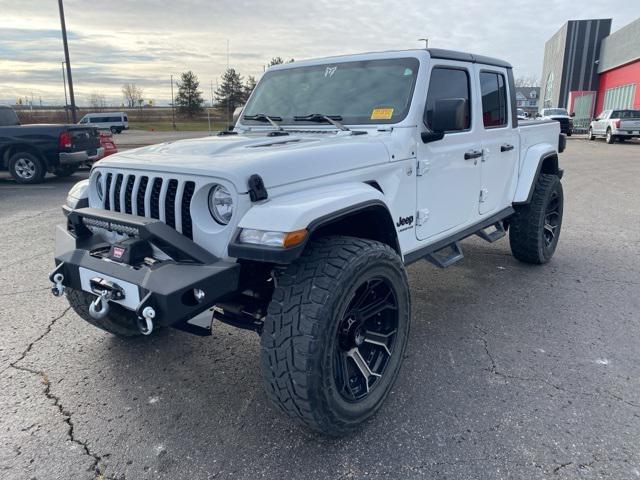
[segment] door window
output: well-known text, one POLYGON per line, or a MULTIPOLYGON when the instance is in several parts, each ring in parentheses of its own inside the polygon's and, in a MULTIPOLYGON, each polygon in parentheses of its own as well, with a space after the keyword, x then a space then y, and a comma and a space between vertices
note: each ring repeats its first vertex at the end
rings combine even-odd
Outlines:
POLYGON ((508 124, 507 115, 507 101, 504 75, 493 72, 481 72, 480 77, 483 112, 483 123, 486 128, 504 127, 508 124))
POLYGON ((456 131, 464 131, 470 128, 471 115, 470 104, 470 84, 468 72, 464 69, 440 67, 436 67, 432 71, 428 91, 424 120, 427 127, 432 130, 433 113, 437 102, 441 100, 463 99, 465 106, 465 113, 464 128, 456 131))

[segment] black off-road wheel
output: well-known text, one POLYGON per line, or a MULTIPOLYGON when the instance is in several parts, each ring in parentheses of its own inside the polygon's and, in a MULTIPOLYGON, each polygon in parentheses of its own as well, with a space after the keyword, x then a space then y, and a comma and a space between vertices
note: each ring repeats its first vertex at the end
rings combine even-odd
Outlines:
POLYGON ((266 391, 273 403, 289 416, 316 431, 327 435, 336 436, 348 433, 377 412, 388 395, 398 375, 407 342, 410 322, 410 297, 407 276, 401 259, 393 249, 379 242, 348 237, 331 236, 313 241, 298 260, 276 273, 275 288, 261 338, 261 364, 266 391))
POLYGON ((53 173, 57 176, 62 178, 69 177, 79 170, 79 165, 60 165, 56 167, 55 167, 53 173))
POLYGON ((509 236, 512 253, 520 261, 533 264, 543 264, 549 261, 555 252, 561 231, 563 211, 563 191, 559 176, 550 174, 540 174, 535 186, 532 198, 530 203, 516 207, 516 213, 510 218, 509 236))
POLYGON ((38 156, 29 152, 17 152, 10 157, 8 163, 8 169, 10 174, 17 183, 24 184, 36 184, 42 182, 46 174, 46 168, 42 159, 38 156))
MULTIPOLYGON (((96 296, 80 290, 65 288, 66 294, 69 303, 78 316, 92 325, 116 336, 130 338, 144 335, 140 331, 137 325, 137 317, 134 313, 117 304, 111 302, 109 306, 109 313, 103 319, 97 320, 92 317, 89 313, 89 306, 95 300, 96 296)), ((151 334, 152 336, 158 329, 156 326, 151 334)))

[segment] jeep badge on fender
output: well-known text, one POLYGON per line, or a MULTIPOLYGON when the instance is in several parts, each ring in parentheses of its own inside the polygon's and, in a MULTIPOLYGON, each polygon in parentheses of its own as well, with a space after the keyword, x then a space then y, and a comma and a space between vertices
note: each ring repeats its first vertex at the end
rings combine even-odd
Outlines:
POLYGON ((533 121, 518 125, 512 66, 501 60, 438 48, 354 55, 279 65, 268 69, 255 88, 233 130, 215 136, 171 142, 112 155, 93 166, 89 179, 76 185, 64 209, 68 220, 56 230, 55 268, 50 277, 55 295, 65 294, 76 313, 90 324, 117 336, 154 335, 159 329, 172 327, 199 334, 210 334, 213 320, 257 332, 261 336, 260 365, 267 395, 283 412, 312 429, 330 436, 348 433, 376 413, 392 390, 406 350, 412 309, 406 265, 424 259, 443 269, 464 258, 459 241, 474 234, 492 243, 508 235, 513 256, 526 263, 546 264, 555 252, 562 226, 563 196, 559 155, 566 145, 558 123, 533 121))

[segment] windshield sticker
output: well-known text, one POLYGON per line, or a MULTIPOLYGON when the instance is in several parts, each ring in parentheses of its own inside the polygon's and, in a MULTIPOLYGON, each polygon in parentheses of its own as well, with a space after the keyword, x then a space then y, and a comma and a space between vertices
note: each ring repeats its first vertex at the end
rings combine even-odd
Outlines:
POLYGON ((409 68, 406 68, 404 71, 404 76, 408 76, 413 75, 413 70, 409 68))
POLYGON ((394 110, 393 108, 374 108, 372 111, 370 119, 373 120, 389 120, 392 118, 394 110))
POLYGON ((335 67, 326 67, 325 74, 324 76, 327 77, 332 78, 335 73, 337 69, 337 66, 333 66, 335 67))

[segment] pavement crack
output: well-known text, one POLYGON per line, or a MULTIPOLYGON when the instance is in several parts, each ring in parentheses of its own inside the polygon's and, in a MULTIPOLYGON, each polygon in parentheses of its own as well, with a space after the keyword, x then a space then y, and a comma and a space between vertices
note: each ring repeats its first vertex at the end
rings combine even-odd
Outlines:
POLYGON ((603 391, 608 395, 613 398, 619 401, 628 405, 636 408, 640 408, 640 404, 635 403, 627 400, 620 396, 610 391, 611 390, 604 389, 603 391))
POLYGON ((562 463, 553 469, 553 473, 557 475, 560 470, 569 466, 573 464, 573 462, 568 462, 566 463, 562 463))

